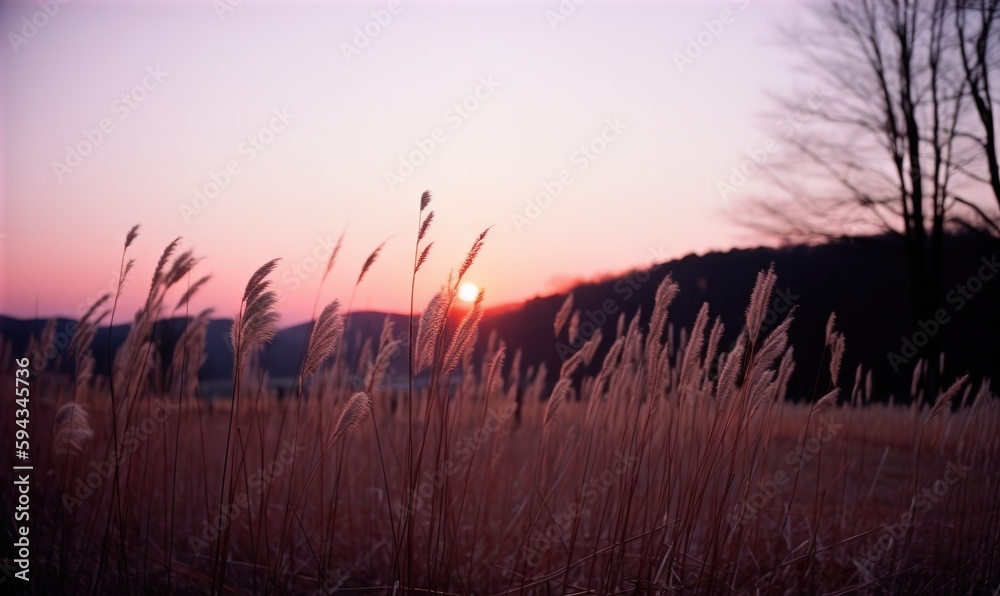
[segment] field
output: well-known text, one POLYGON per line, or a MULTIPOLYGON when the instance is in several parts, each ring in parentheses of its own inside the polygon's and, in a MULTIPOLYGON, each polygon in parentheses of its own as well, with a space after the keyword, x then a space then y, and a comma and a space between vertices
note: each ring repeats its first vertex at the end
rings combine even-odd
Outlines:
MULTIPOLYGON (((257 356, 277 323, 268 262, 249 281, 234 329, 235 386, 230 399, 202 399, 196 382, 208 313, 194 317, 169 360, 149 340, 170 291, 186 306, 194 292, 179 291, 195 263, 189 252, 165 251, 146 302, 110 372, 94 371, 91 340, 117 296, 85 315, 69 352, 76 374, 33 376, 31 427, 53 430, 37 443, 33 500, 33 580, 39 593, 538 593, 996 593, 1000 576, 1000 403, 983 385, 960 378, 939 395, 893 404, 874 394, 864 371, 840 371, 845 342, 831 316, 825 349, 828 363, 814 395, 785 395, 795 360, 786 336, 794 311, 768 333, 760 333, 777 275, 763 270, 748 294, 746 326, 732 351, 720 357, 721 326, 704 307, 695 321, 674 321, 681 339, 666 333, 670 302, 681 288, 665 278, 647 325, 637 316, 620 320, 612 343, 596 333, 565 361, 555 383, 492 337, 484 354, 472 351, 483 295, 462 310, 454 303, 460 280, 484 244, 482 234, 452 279, 413 322, 414 336, 388 325, 355 363, 344 358, 344 313, 335 301, 317 316, 295 392, 281 400, 269 387, 257 356), (387 389, 384 377, 390 361, 414 362, 409 389, 387 389)), ((538 341, 577 340, 579 320, 569 300, 538 341)), ((15 355, 4 354, 3 386, 13 386, 15 355)), ((50 329, 32 345, 44 354, 50 329)))

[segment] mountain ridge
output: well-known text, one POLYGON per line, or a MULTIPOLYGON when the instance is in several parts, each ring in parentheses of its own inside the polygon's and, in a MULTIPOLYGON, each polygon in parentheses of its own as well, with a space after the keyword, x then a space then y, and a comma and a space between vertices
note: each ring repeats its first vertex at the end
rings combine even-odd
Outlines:
MULTIPOLYGON (((920 355, 905 357, 907 337, 919 338, 922 323, 909 314, 905 264, 895 238, 871 237, 842 242, 750 248, 690 255, 664 263, 579 283, 573 288, 574 308, 581 310, 580 331, 585 340, 600 328, 603 338, 600 354, 610 346, 621 314, 629 318, 640 309, 643 323, 647 322, 657 286, 668 273, 681 289, 668 314, 674 345, 682 343, 681 329, 690 329, 703 302, 708 302, 712 319, 719 315, 726 329, 719 347, 725 352, 735 341, 756 275, 773 264, 778 278, 772 302, 773 318, 764 322, 771 328, 789 311, 796 309, 789 340, 796 349, 797 368, 788 393, 794 398, 813 399, 816 386, 825 387, 823 330, 830 313, 837 312, 837 327, 847 336, 847 350, 839 384, 849 393, 857 364, 871 370, 881 394, 908 395, 912 368, 920 355)), ((519 304, 502 304, 485 310, 475 348, 479 359, 492 332, 509 346, 508 364, 515 350, 521 349, 525 368, 545 362, 552 379, 563 360, 580 346, 551 335, 553 321, 568 292, 559 292, 533 297, 519 304)), ((967 372, 974 377, 1000 379, 1000 363, 990 355, 1000 353, 1000 317, 995 306, 1000 298, 1000 281, 983 280, 982 287, 959 311, 952 304, 947 323, 939 326, 945 357, 944 378, 967 372), (958 370, 955 361, 965 364, 969 370, 958 370)), ((944 293, 968 280, 999 249, 996 240, 957 235, 947 242, 944 293)), ((261 357, 272 380, 295 376, 308 337, 310 323, 301 323, 280 329, 261 357)), ((377 340, 387 316, 404 342, 408 315, 365 311, 352 313, 346 333, 348 362, 355 364, 366 339, 377 340)), ((211 319, 206 339, 206 361, 199 374, 203 381, 224 381, 231 377, 230 318, 211 319)), ((0 333, 16 355, 24 354, 30 335, 39 335, 46 321, 0 316, 0 333)), ((107 371, 109 334, 113 351, 125 339, 128 324, 100 328, 94 337, 95 371, 107 371)), ((172 354, 173 345, 183 329, 184 318, 160 319, 156 333, 163 354, 172 354)), ((392 366, 395 375, 406 375, 406 357, 397 357, 392 366)), ((59 318, 57 329, 66 338, 71 319, 59 318)))

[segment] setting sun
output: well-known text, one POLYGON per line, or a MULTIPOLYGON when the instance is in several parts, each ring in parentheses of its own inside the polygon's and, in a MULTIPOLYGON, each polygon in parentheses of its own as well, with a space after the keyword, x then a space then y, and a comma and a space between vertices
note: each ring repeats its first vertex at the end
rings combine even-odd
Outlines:
POLYGON ((478 287, 474 284, 470 282, 464 282, 459 286, 458 295, 460 299, 466 302, 471 302, 475 301, 478 295, 479 291, 478 287))

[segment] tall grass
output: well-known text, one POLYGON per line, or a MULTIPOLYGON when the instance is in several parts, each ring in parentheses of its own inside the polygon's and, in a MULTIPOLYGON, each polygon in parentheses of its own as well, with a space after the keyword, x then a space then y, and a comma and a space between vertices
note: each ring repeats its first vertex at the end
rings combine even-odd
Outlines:
MULTIPOLYGON (((41 515, 31 530, 47 548, 35 550, 38 588, 50 592, 327 593, 357 587, 379 592, 489 593, 646 592, 717 593, 908 592, 918 590, 975 593, 1000 581, 1000 400, 960 378, 929 407, 885 404, 859 367, 851 394, 840 397, 840 363, 847 344, 831 316, 824 348, 831 362, 813 396, 787 395, 795 364, 788 336, 794 312, 767 333, 760 332, 777 275, 763 270, 749 293, 745 328, 729 353, 719 353, 724 328, 707 303, 679 336, 669 324, 669 306, 682 289, 668 276, 659 285, 647 325, 638 313, 621 320, 615 333, 597 331, 564 361, 553 383, 544 364, 528 367, 497 338, 476 342, 485 294, 464 309, 456 305, 457 288, 485 245, 485 230, 421 314, 411 308, 409 330, 400 336, 388 321, 374 350, 357 346, 362 358, 348 362, 347 317, 334 300, 312 322, 294 398, 281 400, 267 383, 262 356, 277 323, 276 298, 267 281, 277 262, 271 260, 250 276, 232 327, 233 390, 228 400, 201 398, 198 381, 209 311, 190 318, 167 363, 153 333, 167 295, 188 278, 177 308, 189 306, 206 278, 189 281, 198 260, 175 241, 162 254, 145 302, 106 375, 94 370, 90 346, 107 298, 88 312, 73 348, 74 375, 45 372, 36 378, 33 425, 53 425, 53 441, 41 448, 35 468, 54 471, 37 489, 41 515), (408 383, 400 390, 385 382, 391 363, 404 360, 408 383)), ((419 203, 410 300, 430 247, 430 193, 419 203)), ((553 315, 556 338, 581 332, 571 295, 553 315)), ((363 266, 356 287, 379 256, 377 248, 363 266)), ((52 341, 47 330, 32 346, 52 341)))

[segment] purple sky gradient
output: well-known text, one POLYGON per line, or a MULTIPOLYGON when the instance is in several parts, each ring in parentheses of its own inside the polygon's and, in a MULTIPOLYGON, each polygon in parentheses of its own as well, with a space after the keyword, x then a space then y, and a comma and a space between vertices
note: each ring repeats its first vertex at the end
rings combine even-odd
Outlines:
MULTIPOLYGON (((144 226, 129 254, 139 261, 123 298, 126 313, 140 304, 161 249, 177 235, 203 259, 194 276, 214 275, 191 308, 215 307, 219 315, 232 315, 251 272, 272 257, 284 258, 274 278, 282 296, 283 325, 309 317, 326 250, 346 228, 345 246, 321 299, 348 299, 364 258, 384 239, 386 248, 355 296, 354 309, 407 310, 418 198, 425 188, 434 192, 433 252, 417 283, 418 310, 458 264, 481 229, 495 226, 468 279, 487 288, 487 305, 509 303, 558 290, 567 283, 699 252, 760 243, 728 220, 716 183, 775 131, 763 113, 773 106, 766 98, 795 84, 792 58, 778 44, 778 26, 801 16, 803 4, 788 2, 586 2, 553 28, 546 13, 559 10, 560 1, 505 3, 242 3, 220 17, 211 3, 93 2, 74 0, 43 20, 38 2, 5 3, 0 9, 2 100, 2 204, 0 208, 0 313, 22 316, 74 315, 114 283, 125 233, 134 222, 144 226), (681 70, 673 58, 698 34, 712 43, 681 70), (194 195, 229 177, 228 183, 195 214, 194 195), (379 33, 357 52, 344 49, 365 26, 379 33), (546 208, 528 209, 528 201, 546 190, 562 187, 546 208), (409 176, 399 165, 422 146, 430 150, 409 176), (732 12, 717 37, 707 37, 705 22, 719 19, 724 9, 732 12), (75 167, 68 165, 68 149, 96 145, 75 167), (23 19, 46 21, 29 38, 23 19), (580 147, 588 144, 604 153, 587 156, 580 147)), ((749 191, 743 188, 728 199, 736 203, 749 191)))

